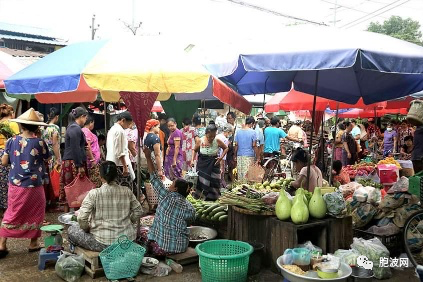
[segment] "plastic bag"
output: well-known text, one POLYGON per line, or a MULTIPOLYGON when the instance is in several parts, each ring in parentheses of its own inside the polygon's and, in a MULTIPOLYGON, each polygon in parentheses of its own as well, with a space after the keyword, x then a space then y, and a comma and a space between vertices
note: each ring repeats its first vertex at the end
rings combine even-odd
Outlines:
POLYGON ((156 277, 160 277, 167 276, 172 270, 172 268, 166 264, 162 262, 159 262, 159 263, 153 270, 150 274, 156 277))
POLYGON ((353 226, 356 228, 362 227, 368 224, 373 218, 377 211, 375 207, 371 204, 365 203, 366 204, 362 204, 352 212, 352 216, 353 226))
POLYGON ((357 259, 360 254, 359 252, 353 249, 347 250, 342 249, 338 249, 334 254, 335 256, 340 258, 342 262, 343 262, 351 266, 356 266, 357 259))
POLYGON ((77 255, 62 251, 56 263, 55 267, 55 271, 58 276, 68 282, 73 282, 78 280, 81 276, 84 269, 85 261, 83 255, 77 255))
POLYGON ((395 224, 391 223, 381 227, 375 225, 370 227, 367 231, 368 232, 378 235, 385 235, 387 236, 396 234, 400 232, 401 231, 395 224))
POLYGON ((398 192, 408 192, 409 182, 408 178, 404 176, 402 176, 388 191, 387 193, 390 194, 398 192))
POLYGON ((55 166, 51 172, 50 173, 50 182, 53 189, 54 197, 57 198, 59 197, 60 183, 60 178, 61 170, 59 166, 55 166))
POLYGON ((247 180, 253 182, 261 182, 263 179, 265 172, 265 170, 259 165, 254 164, 250 166, 247 172, 246 177, 247 180))
POLYGON ((403 193, 396 193, 394 194, 387 194, 382 200, 379 205, 379 209, 383 210, 381 211, 387 212, 402 206, 404 204, 405 198, 405 194, 403 193))
POLYGON ((346 198, 354 193, 358 188, 362 187, 362 185, 356 182, 350 182, 350 183, 343 185, 339 186, 339 189, 343 195, 344 198, 346 198))
POLYGON ((367 202, 372 204, 376 204, 380 203, 381 199, 381 190, 373 187, 366 187, 364 188, 369 188, 368 191, 368 193, 367 202))
MULTIPOLYGON (((364 187, 361 187, 354 191, 353 198, 354 199, 360 202, 369 202, 372 200, 370 199, 368 200, 370 194, 374 193, 375 188, 373 187, 368 186, 364 187)), ((380 200, 380 195, 379 197, 379 202, 380 200)))
POLYGON ((262 197, 262 199, 266 205, 275 205, 277 201, 279 196, 279 192, 271 192, 262 197))
POLYGON ((298 248, 305 248, 312 252, 313 253, 319 253, 319 255, 320 257, 323 253, 321 248, 317 246, 313 245, 311 241, 308 241, 303 244, 298 245, 298 248))
POLYGON ((380 267, 380 258, 389 258, 390 254, 388 250, 381 242, 378 238, 374 238, 369 240, 367 240, 360 238, 354 238, 351 247, 362 255, 366 256, 369 260, 373 262, 373 271, 375 279, 389 279, 392 275, 391 271, 389 267, 380 267))
POLYGON ((342 215, 343 211, 345 210, 346 206, 345 200, 340 192, 331 192, 333 193, 328 193, 322 196, 326 204, 328 214, 332 215, 333 216, 337 216, 342 215))

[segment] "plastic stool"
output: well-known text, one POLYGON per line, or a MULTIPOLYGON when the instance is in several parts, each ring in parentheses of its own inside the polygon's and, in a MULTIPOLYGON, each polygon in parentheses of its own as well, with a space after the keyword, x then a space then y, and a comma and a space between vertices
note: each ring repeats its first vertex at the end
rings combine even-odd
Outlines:
POLYGON ((46 252, 46 248, 42 248, 40 251, 39 256, 38 268, 39 270, 43 270, 45 269, 45 265, 47 261, 57 261, 60 254, 60 252, 56 252, 48 253, 46 252))

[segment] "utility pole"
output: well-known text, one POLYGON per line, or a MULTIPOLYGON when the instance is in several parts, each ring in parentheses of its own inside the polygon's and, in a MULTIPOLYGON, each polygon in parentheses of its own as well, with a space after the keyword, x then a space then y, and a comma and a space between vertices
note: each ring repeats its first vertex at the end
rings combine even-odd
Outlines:
POLYGON ((92 18, 92 25, 90 26, 91 30, 91 39, 94 40, 95 38, 95 34, 98 29, 99 29, 100 25, 98 23, 96 28, 95 26, 95 13, 92 18))

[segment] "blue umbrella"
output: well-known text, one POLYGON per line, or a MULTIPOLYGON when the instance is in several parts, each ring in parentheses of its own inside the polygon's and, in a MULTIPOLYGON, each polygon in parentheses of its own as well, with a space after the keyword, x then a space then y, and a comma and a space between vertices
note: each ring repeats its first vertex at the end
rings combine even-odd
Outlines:
POLYGON ((346 103, 355 104, 361 96, 366 104, 389 100, 405 96, 423 90, 423 47, 384 35, 368 32, 354 32, 325 27, 288 27, 272 37, 263 38, 257 37, 252 40, 241 41, 223 46, 212 46, 211 50, 206 52, 209 57, 215 54, 215 58, 209 58, 210 63, 206 62, 205 66, 211 73, 232 86, 239 93, 243 95, 249 94, 270 93, 289 91, 293 85, 295 90, 346 103))
MULTIPOLYGON (((215 76, 232 86, 238 93, 245 94, 271 93, 289 91, 293 86, 295 90, 315 95, 315 102, 317 96, 351 104, 356 103, 361 97, 366 104, 384 101, 401 97, 423 90, 423 47, 384 35, 368 32, 348 31, 325 27, 289 27, 271 37, 257 36, 253 39, 223 46, 213 46, 208 53, 210 63, 205 63, 206 68, 215 76)), ((307 180, 309 182, 310 166, 309 161, 307 180)), ((313 125, 315 114, 315 107, 313 107, 313 125)), ((312 141, 313 135, 313 129, 310 136, 312 141)))

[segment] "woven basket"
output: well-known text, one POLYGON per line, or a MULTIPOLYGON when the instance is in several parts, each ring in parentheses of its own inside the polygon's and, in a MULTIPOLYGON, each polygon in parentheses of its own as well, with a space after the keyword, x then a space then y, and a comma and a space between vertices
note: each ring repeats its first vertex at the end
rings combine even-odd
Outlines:
POLYGON ((82 178, 78 175, 70 184, 64 187, 65 192, 67 201, 70 208, 79 208, 81 205, 86 195, 87 195, 90 190, 96 188, 96 185, 87 178, 87 176, 82 177, 82 178))
POLYGON ((127 236, 122 235, 111 245, 102 251, 99 255, 107 279, 111 280, 115 280, 136 277, 139 271, 146 249, 139 245, 129 240, 127 236))
MULTIPOLYGON (((158 197, 156 193, 152 187, 151 183, 147 182, 144 184, 146 191, 147 200, 150 206, 153 206, 158 204, 158 197)), ((163 182, 165 189, 169 190, 169 189, 173 182, 170 180, 166 178, 163 182)))
POLYGON ((203 282, 243 282, 247 281, 248 268, 250 255, 253 251, 253 247, 247 243, 239 241, 225 240, 210 240, 196 246, 196 250, 199 256, 202 279, 203 282))
POLYGON ((153 206, 158 204, 158 197, 152 187, 151 183, 146 183, 144 184, 146 191, 147 200, 150 206, 153 206))

